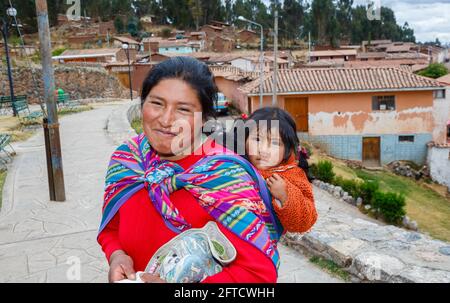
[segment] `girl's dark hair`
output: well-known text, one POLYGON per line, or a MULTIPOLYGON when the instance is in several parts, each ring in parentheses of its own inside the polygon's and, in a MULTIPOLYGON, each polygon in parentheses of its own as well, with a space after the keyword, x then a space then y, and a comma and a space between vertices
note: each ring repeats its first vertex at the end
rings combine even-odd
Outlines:
MULTIPOLYGON (((278 121, 279 134, 283 143, 285 147, 285 153, 284 151, 283 161, 287 161, 292 153, 296 154, 299 144, 299 140, 297 134, 296 128, 296 124, 294 120, 288 112, 282 109, 275 107, 266 107, 257 110, 251 114, 248 118, 248 120, 254 120, 259 128, 259 121, 267 121, 267 128, 269 132, 273 130, 271 121, 278 121)), ((250 130, 246 131, 246 136, 245 140, 247 141, 249 134, 250 130)))
POLYGON ((217 87, 214 81, 214 77, 206 64, 190 57, 173 57, 154 66, 147 76, 143 83, 141 94, 141 108, 153 87, 157 85, 161 81, 167 79, 179 79, 186 82, 196 91, 202 107, 203 119, 207 120, 209 118, 216 116, 214 106, 217 102, 217 87))

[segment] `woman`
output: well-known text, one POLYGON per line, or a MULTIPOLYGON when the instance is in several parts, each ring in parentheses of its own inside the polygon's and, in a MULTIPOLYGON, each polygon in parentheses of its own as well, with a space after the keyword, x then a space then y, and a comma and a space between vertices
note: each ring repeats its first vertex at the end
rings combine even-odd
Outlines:
MULTIPOLYGON (((112 156, 106 179, 105 202, 98 240, 109 262, 109 282, 135 278, 136 271, 143 271, 150 259, 157 250, 180 233, 190 228, 200 228, 210 221, 215 221, 221 231, 237 250, 237 258, 219 273, 206 278, 203 282, 276 282, 279 259, 276 244, 282 231, 271 207, 270 198, 262 180, 250 164, 238 156, 222 155, 230 152, 209 140, 202 140, 201 128, 195 126, 198 113, 202 113, 201 125, 214 114, 214 103, 217 93, 212 74, 205 64, 189 57, 177 57, 165 61, 154 67, 144 82, 141 97, 142 102, 143 134, 120 146, 112 156)), ((157 276, 146 274, 141 278, 148 282, 165 282, 157 276)))

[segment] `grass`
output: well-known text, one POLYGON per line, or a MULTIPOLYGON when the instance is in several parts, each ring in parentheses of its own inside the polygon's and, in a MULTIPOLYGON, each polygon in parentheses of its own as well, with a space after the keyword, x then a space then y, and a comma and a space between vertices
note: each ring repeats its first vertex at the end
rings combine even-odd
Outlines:
POLYGON ((325 271, 336 277, 337 277, 347 282, 350 281, 350 274, 347 272, 341 267, 332 261, 320 257, 314 256, 309 259, 310 262, 316 265, 325 271))
POLYGON ((3 186, 6 178, 7 172, 6 170, 0 170, 0 210, 2 206, 2 198, 3 186))
POLYGON ((385 171, 370 171, 357 169, 355 172, 359 178, 366 179, 375 180, 379 182, 381 191, 390 191, 403 194, 406 199, 406 212, 409 217, 417 222, 420 230, 426 232, 433 237, 442 240, 450 242, 450 200, 428 186, 423 181, 417 182, 411 179, 385 171))
POLYGON ((428 234, 434 238, 450 242, 450 200, 445 187, 433 183, 429 184, 424 181, 416 181, 412 179, 394 174, 386 170, 380 171, 376 171, 361 169, 354 169, 347 166, 345 162, 328 156, 315 149, 311 158, 311 163, 316 163, 320 160, 330 160, 333 164, 333 169, 336 175, 348 179, 366 179, 379 181, 381 191, 390 191, 403 194, 405 196, 406 206, 405 210, 408 217, 418 223, 420 231, 428 234))
POLYGON ((132 121, 131 126, 136 132, 138 134, 140 134, 141 133, 143 129, 142 128, 142 124, 141 119, 136 119, 132 121))

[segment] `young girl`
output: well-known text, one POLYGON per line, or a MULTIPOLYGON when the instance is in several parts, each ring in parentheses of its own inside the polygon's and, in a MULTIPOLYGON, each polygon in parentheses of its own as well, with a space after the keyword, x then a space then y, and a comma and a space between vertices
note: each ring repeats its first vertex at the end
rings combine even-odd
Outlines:
POLYGON ((306 232, 313 226, 317 219, 317 214, 314 203, 314 199, 311 185, 304 171, 297 165, 295 157, 299 143, 296 130, 296 125, 290 114, 281 109, 268 107, 257 110, 246 121, 253 121, 246 135, 246 157, 259 171, 266 181, 273 198, 272 202, 275 210, 285 230, 291 232, 306 232))

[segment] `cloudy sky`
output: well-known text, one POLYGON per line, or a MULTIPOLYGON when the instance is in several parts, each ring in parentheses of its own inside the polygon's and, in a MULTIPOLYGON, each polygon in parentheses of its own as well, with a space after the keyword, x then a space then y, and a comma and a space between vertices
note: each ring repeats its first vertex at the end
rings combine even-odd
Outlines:
MULTIPOLYGON (((382 6, 390 7, 394 12, 398 23, 402 26, 406 20, 414 30, 417 41, 434 41, 437 37, 442 42, 450 43, 450 0, 379 0, 382 6)), ((367 0, 355 0, 355 4, 366 4, 367 0)))
MULTIPOLYGON (((390 7, 394 11, 398 24, 403 25, 406 20, 414 30, 417 41, 425 42, 426 41, 434 41, 437 37, 441 42, 450 43, 450 0, 378 0, 382 6, 390 7)), ((367 5, 368 0, 354 0, 355 5, 360 4, 367 5)), ((269 3, 269 0, 263 0, 264 2, 269 3)))

